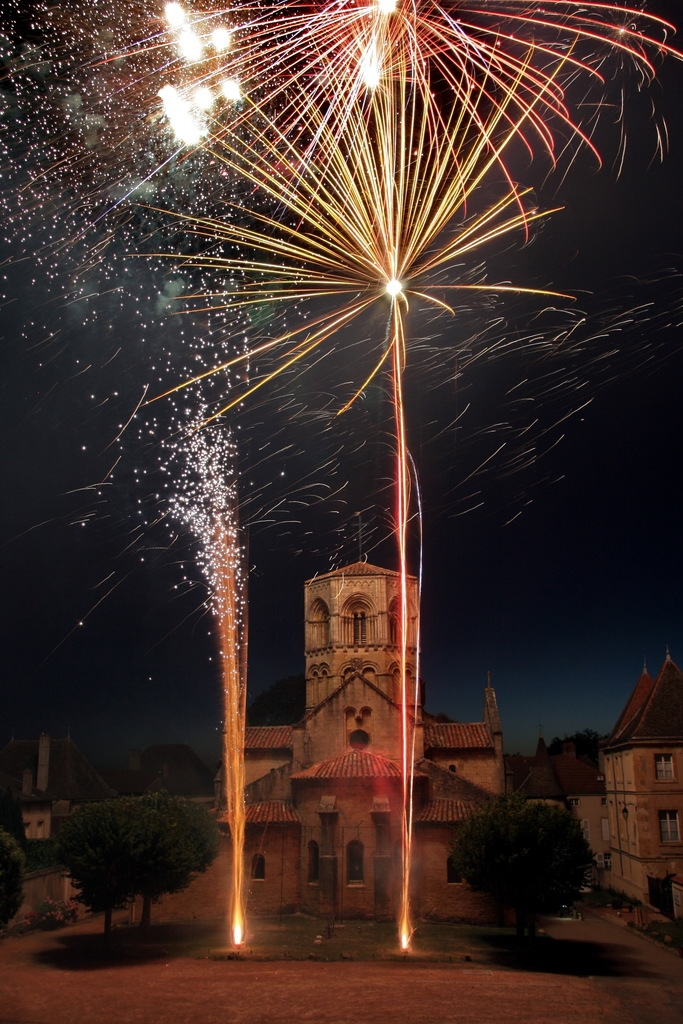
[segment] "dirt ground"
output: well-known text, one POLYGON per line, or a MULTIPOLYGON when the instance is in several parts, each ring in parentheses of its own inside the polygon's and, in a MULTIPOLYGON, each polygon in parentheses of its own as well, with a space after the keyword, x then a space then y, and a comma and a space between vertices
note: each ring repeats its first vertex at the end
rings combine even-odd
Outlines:
POLYGON ((294 1024, 346 1024, 359 1018, 374 1024, 495 1024, 580 1024, 683 1024, 683 962, 620 928, 597 919, 548 927, 557 956, 533 970, 481 963, 441 964, 405 961, 396 963, 348 962, 266 962, 202 959, 166 954, 157 945, 144 956, 103 958, 99 944, 100 920, 87 921, 56 932, 38 932, 0 942, 0 1024, 294 1024))

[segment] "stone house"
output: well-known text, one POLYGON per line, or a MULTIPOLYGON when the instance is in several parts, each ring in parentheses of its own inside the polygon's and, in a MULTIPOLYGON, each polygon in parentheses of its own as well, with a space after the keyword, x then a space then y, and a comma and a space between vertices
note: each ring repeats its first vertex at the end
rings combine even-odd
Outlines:
POLYGON ((675 915, 671 879, 683 873, 683 839, 681 835, 681 820, 683 816, 683 675, 668 653, 656 680, 652 678, 645 668, 601 752, 603 758, 609 821, 613 886, 629 895, 653 906, 671 916, 675 915))
POLYGON ((580 823, 583 834, 593 853, 592 883, 603 887, 611 886, 611 859, 605 778, 603 770, 589 758, 577 756, 575 744, 569 741, 564 743, 562 753, 550 755, 543 738, 539 738, 536 752, 533 757, 517 755, 505 757, 507 792, 520 792, 529 799, 542 800, 565 807, 580 823))
POLYGON ((70 738, 56 740, 44 734, 36 740, 11 740, 0 752, 0 774, 8 779, 9 788, 20 801, 27 838, 49 838, 55 834, 61 821, 82 804, 115 796, 115 792, 103 779, 70 738))
POLYGON ((215 793, 214 774, 187 743, 172 744, 158 744, 147 747, 144 751, 134 750, 129 751, 127 768, 121 769, 100 768, 100 774, 107 784, 119 795, 132 795, 137 796, 162 791, 211 807, 214 803, 215 793))

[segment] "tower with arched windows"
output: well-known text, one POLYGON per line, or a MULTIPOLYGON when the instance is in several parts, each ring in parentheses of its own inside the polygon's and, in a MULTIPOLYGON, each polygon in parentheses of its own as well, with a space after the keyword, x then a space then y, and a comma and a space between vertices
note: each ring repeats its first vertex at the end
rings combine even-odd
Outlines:
MULTIPOLYGON (((361 561, 306 581, 304 595, 305 609, 306 707, 308 712, 317 707, 353 674, 359 673, 394 702, 399 697, 401 596, 400 574, 361 561)), ((407 597, 407 673, 414 678, 416 667, 416 628, 418 607, 417 580, 408 576, 407 597)))

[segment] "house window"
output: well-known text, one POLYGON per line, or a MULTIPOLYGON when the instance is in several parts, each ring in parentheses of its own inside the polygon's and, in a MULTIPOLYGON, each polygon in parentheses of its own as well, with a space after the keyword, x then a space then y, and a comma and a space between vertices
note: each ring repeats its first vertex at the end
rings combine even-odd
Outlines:
POLYGON ((364 869, 363 860, 364 848, 362 843, 358 840, 353 840, 348 843, 346 851, 347 855, 347 884, 362 884, 364 881, 364 869))
POLYGON ((589 819, 581 819, 581 828, 584 839, 588 842, 590 842, 590 823, 589 819))
POLYGON ((308 884, 319 883, 319 845, 315 840, 311 840, 308 844, 308 884))
POLYGON ((462 878, 456 868, 453 858, 450 855, 447 860, 447 884, 459 884, 462 882, 462 878))
POLYGON ((669 781, 674 779, 672 754, 657 754, 655 757, 655 765, 656 779, 659 781, 669 781))
POLYGON ((662 843, 669 842, 678 842, 680 837, 678 817, 678 812, 674 810, 664 810, 658 812, 660 835, 660 840, 662 843))
POLYGON ((256 854, 252 857, 251 870, 251 880, 265 880, 265 857, 261 854, 256 854))
POLYGON ((601 833, 603 841, 609 841, 610 837, 610 833, 609 822, 608 818, 601 818, 601 833))
POLYGON ((580 799, 578 798, 568 798, 568 805, 571 807, 579 807, 580 805, 580 799))

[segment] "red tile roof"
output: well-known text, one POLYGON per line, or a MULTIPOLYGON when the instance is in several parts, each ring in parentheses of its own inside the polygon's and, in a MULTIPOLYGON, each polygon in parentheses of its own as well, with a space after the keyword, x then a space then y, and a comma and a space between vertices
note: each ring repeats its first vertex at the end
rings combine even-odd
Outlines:
POLYGON ((683 735, 683 675, 678 667, 668 655, 655 681, 645 673, 641 677, 614 729, 605 749, 615 744, 643 740, 680 740, 683 735))
POLYGON ((268 801, 260 803, 248 804, 245 809, 247 824, 287 824, 291 823, 300 824, 301 820, 292 803, 285 801, 268 801))
POLYGON ((358 750, 352 750, 347 754, 315 764, 292 775, 292 779, 368 778, 386 777, 401 778, 401 768, 397 763, 381 756, 358 750))
POLYGON ((619 717, 610 737, 610 742, 620 739, 628 734, 628 728, 642 708, 654 686, 654 681, 647 671, 643 671, 628 701, 619 717))
POLYGON ((466 802, 445 798, 438 798, 428 802, 415 816, 415 821, 419 823, 454 823, 465 819, 470 816, 475 809, 475 805, 466 802))
POLYGON ((292 725, 288 726, 264 726, 246 727, 245 732, 245 751, 256 750, 291 749, 293 741, 292 736, 292 725))
POLYGON ((487 727, 483 721, 474 723, 440 723, 426 724, 424 730, 424 742, 425 750, 444 749, 493 749, 493 743, 487 727))
POLYGON ((605 780, 598 767, 571 754, 551 755, 551 761, 557 777, 564 792, 567 796, 597 794, 605 794, 605 780))

